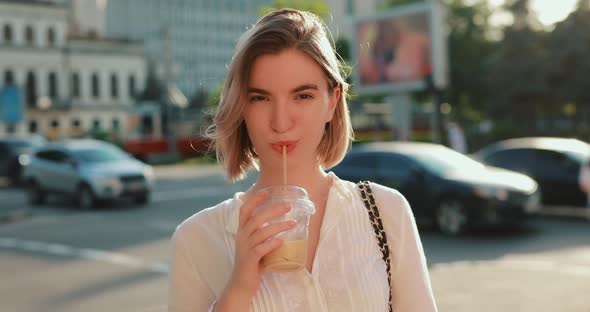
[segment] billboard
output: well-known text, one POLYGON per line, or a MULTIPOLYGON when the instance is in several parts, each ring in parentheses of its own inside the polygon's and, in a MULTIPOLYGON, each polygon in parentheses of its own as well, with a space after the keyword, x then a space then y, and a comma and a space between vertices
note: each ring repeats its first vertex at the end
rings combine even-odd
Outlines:
POLYGON ((0 90, 0 119, 5 123, 10 125, 14 125, 19 123, 23 118, 23 106, 22 95, 19 88, 15 86, 6 86, 0 90))
POLYGON ((391 94, 422 90, 427 89, 429 81, 438 88, 445 88, 447 81, 447 66, 446 27, 444 21, 444 6, 439 0, 432 0, 428 2, 397 7, 371 16, 358 17, 354 20, 353 54, 355 62, 353 63, 355 84, 360 94, 391 94))

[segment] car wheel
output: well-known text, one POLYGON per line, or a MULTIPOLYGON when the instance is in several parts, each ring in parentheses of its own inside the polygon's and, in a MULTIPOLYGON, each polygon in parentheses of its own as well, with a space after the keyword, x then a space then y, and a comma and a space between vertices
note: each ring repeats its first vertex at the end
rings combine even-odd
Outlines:
POLYGON ((465 230, 467 225, 468 219, 464 206, 459 200, 454 200, 446 199, 441 202, 436 215, 436 220, 438 227, 443 234, 455 236, 462 234, 465 230))
POLYGON ((85 210, 91 209, 91 208, 95 207, 96 203, 96 199, 91 189, 88 185, 81 185, 78 191, 77 198, 77 203, 79 208, 85 210))
POLYGON ((29 203, 36 206, 44 204, 46 199, 46 193, 39 184, 39 183, 35 181, 31 181, 29 184, 28 189, 28 195, 29 203))
POLYGON ((139 195, 134 198, 134 203, 141 205, 146 205, 149 201, 149 193, 146 193, 139 195))

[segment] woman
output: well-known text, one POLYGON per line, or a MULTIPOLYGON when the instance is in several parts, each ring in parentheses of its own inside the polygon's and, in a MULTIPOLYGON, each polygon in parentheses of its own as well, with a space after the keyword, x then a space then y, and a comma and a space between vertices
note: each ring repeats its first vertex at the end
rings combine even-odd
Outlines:
POLYGON ((396 191, 373 183, 373 191, 381 212, 391 251, 391 290, 387 277, 386 268, 366 210, 356 185, 323 170, 338 163, 348 149, 352 136, 346 101, 347 85, 339 70, 339 64, 322 22, 313 14, 290 9, 269 13, 241 38, 229 68, 215 120, 214 137, 219 158, 231 180, 241 179, 253 165, 259 170, 259 177, 252 187, 217 205, 193 215, 178 226, 173 238, 173 256, 170 286, 170 311, 388 311, 390 294, 395 311, 436 311, 422 247, 411 211, 405 199, 396 191), (263 225, 286 213, 286 209, 267 210, 253 217, 252 212, 268 196, 258 191, 268 186, 282 184, 282 150, 284 145, 288 153, 287 164, 289 183, 306 189, 317 210, 310 222, 306 269, 288 273, 263 272, 261 268, 261 257, 282 245, 282 241, 274 236, 295 226, 289 221, 263 225))

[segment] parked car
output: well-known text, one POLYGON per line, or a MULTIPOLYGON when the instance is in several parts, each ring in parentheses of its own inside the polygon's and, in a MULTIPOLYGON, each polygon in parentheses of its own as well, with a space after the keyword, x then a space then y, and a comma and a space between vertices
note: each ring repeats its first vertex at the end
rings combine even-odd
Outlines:
POLYGON ((539 199, 538 186, 533 180, 525 175, 501 169, 488 167, 462 154, 441 145, 435 144, 411 142, 367 143, 354 148, 347 154, 342 162, 333 169, 334 173, 340 177, 351 181, 368 180, 396 189, 406 197, 419 224, 435 224, 444 234, 457 235, 470 228, 481 226, 519 225, 539 210, 539 199))
POLYGON ((39 136, 23 137, 15 137, 11 136, 9 137, 0 138, 0 177, 7 177, 11 183, 16 185, 22 183, 22 168, 30 161, 30 154, 33 149, 42 145, 45 143, 45 139, 39 136))
POLYGON ((145 204, 149 201, 150 193, 153 189, 154 181, 154 176, 152 167, 141 162, 132 157, 114 145, 102 141, 92 140, 71 140, 58 143, 47 144, 34 152, 29 163, 25 168, 25 176, 28 186, 30 203, 34 205, 43 204, 49 193, 61 193, 74 197, 79 207, 87 209, 94 206, 99 200, 131 197, 137 204, 145 204))
POLYGON ((475 153, 474 156, 487 164, 520 172, 532 177, 539 185, 542 195, 542 203, 548 205, 583 207, 590 207, 588 191, 590 193, 590 145, 582 141, 575 139, 543 137, 531 137, 525 138, 509 139, 492 144, 475 153))

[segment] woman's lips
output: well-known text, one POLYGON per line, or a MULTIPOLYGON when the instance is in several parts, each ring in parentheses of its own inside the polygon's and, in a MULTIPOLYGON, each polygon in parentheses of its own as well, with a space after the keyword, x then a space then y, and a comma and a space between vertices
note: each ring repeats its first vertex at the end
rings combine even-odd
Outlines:
POLYGON ((295 141, 282 141, 280 142, 276 142, 272 144, 271 145, 272 149, 276 151, 277 152, 282 153, 283 146, 286 146, 286 152, 289 153, 295 149, 297 142, 295 141))

